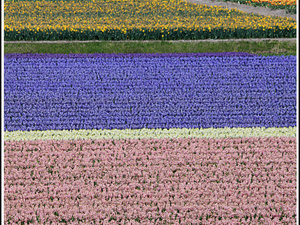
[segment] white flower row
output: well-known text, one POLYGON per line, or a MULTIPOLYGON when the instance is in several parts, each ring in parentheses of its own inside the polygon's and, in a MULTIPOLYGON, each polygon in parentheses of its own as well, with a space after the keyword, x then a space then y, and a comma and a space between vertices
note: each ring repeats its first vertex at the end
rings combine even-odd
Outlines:
POLYGON ((296 127, 287 127, 279 128, 275 127, 269 128, 262 127, 250 128, 230 128, 208 128, 204 129, 200 128, 190 129, 186 128, 158 129, 131 129, 119 130, 115 129, 111 130, 71 130, 57 130, 35 131, 8 131, 4 132, 4 141, 35 140, 66 140, 89 139, 133 139, 156 138, 160 139, 163 138, 231 138, 254 137, 296 137, 297 133, 296 127))

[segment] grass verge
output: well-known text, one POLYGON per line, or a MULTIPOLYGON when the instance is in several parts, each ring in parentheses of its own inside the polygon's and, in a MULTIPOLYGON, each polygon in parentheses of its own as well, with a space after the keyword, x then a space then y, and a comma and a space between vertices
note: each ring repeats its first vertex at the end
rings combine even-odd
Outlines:
POLYGON ((245 52, 263 55, 296 55, 296 40, 294 41, 243 41, 235 42, 237 41, 227 42, 167 42, 163 41, 157 42, 97 42, 75 43, 4 43, 4 54, 13 53, 59 53, 63 54, 78 53, 191 53, 214 52, 245 52))

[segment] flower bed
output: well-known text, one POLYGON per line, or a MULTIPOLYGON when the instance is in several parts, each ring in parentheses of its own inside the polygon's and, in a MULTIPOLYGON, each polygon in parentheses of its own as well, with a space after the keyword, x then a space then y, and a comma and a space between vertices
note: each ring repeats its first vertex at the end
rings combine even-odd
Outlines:
POLYGON ((138 54, 113 56, 109 54, 99 55, 25 55, 5 55, 4 108, 5 131, 96 129, 189 128, 255 127, 296 127, 296 56, 271 56, 267 57, 234 53, 220 54, 208 54, 206 58, 199 54, 138 54))
POLYGON ((87 224, 129 223, 134 224, 265 224, 296 223, 296 56, 271 56, 267 57, 244 53, 199 53, 189 54, 6 54, 4 60, 4 207, 4 224, 46 224, 50 223, 87 224))
POLYGON ((296 138, 279 138, 195 139, 96 140, 34 141, 5 141, 5 214, 5 221, 14 224, 22 222, 42 223, 47 222, 57 223, 61 222, 93 224, 119 223, 148 224, 162 223, 201 224, 229 224, 238 223, 249 224, 296 223, 296 138))
POLYGON ((205 5, 193 4, 178 0, 167 1, 157 0, 135 1, 120 0, 71 1, 33 1, 28 0, 24 1, 5 1, 4 8, 5 13, 4 18, 4 37, 5 41, 26 40, 126 40, 167 40, 200 39, 249 38, 269 38, 296 37, 296 21, 290 18, 270 17, 244 13, 235 9, 231 10, 225 9, 221 7, 209 7, 205 5))

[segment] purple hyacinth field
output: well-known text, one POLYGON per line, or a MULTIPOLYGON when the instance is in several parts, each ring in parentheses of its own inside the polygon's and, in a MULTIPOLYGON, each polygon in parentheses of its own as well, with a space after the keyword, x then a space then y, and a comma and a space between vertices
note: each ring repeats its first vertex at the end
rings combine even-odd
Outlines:
POLYGON ((257 127, 296 127, 296 56, 257 56, 245 53, 211 53, 209 54, 139 54, 117 55, 109 54, 75 55, 40 55, 36 54, 22 55, 14 54, 5 56, 5 124, 4 129, 7 131, 95 129, 188 128, 257 127))
POLYGON ((5 54, 4 63, 4 207, 4 224, 203 224, 297 224, 297 186, 296 93, 296 56, 263 56, 240 52, 219 53, 141 54, 5 54))

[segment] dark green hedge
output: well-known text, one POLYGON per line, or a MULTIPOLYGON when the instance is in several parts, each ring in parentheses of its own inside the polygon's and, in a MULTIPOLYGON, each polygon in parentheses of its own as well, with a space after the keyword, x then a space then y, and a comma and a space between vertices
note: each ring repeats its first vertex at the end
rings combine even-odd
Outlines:
POLYGON ((36 31, 32 31, 25 29, 18 32, 16 31, 4 31, 4 41, 22 41, 20 40, 29 41, 54 40, 186 40, 209 39, 231 39, 240 38, 238 39, 247 38, 296 38, 296 29, 280 29, 278 26, 273 29, 267 29, 263 30, 262 28, 258 29, 227 29, 225 30, 221 28, 208 31, 191 30, 191 31, 183 29, 173 30, 165 31, 158 30, 152 31, 145 29, 145 33, 138 29, 134 29, 130 30, 125 34, 118 30, 111 30, 103 32, 89 30, 73 32, 75 31, 63 30, 50 30, 46 32, 36 31))

